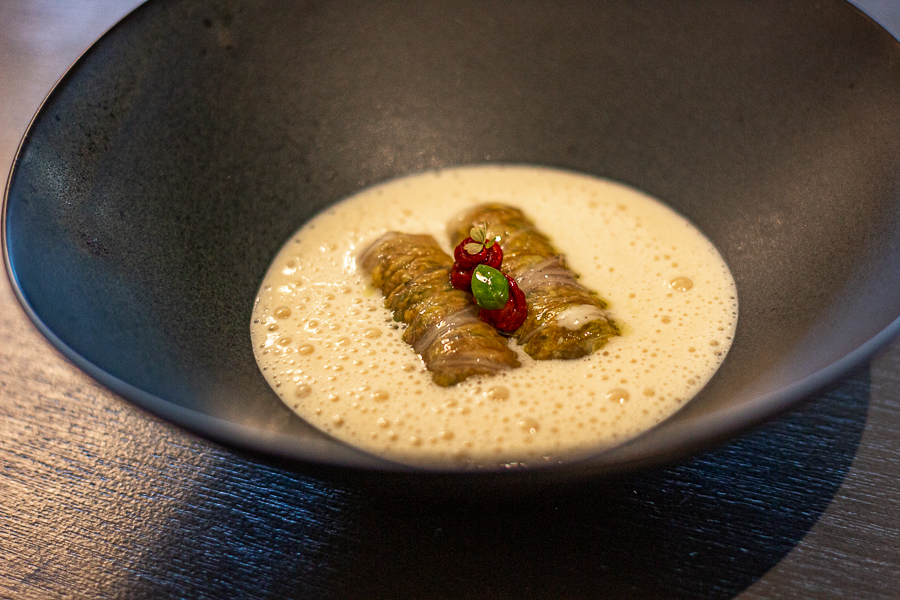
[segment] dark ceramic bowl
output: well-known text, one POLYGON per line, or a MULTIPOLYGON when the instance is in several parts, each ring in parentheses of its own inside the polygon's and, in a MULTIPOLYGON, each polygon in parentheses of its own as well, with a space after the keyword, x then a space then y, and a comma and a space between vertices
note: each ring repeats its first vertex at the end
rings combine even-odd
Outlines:
POLYGON ((664 200, 695 222, 716 243, 733 271, 739 289, 740 319, 734 346, 718 374, 696 399, 667 422, 623 446, 567 466, 486 475, 497 478, 565 479, 647 466, 704 448, 782 412, 860 364, 900 328, 900 44, 855 8, 838 0, 734 3, 614 2, 344 2, 160 0, 147 3, 116 26, 81 58, 45 101, 22 143, 7 192, 3 225, 7 265, 20 299, 36 324, 64 354, 102 383, 149 411, 215 441, 305 463, 359 472, 407 470, 361 453, 318 433, 284 407, 256 368, 249 337, 251 306, 269 262, 288 236, 321 209, 371 184, 427 169, 489 161, 547 165, 620 180, 664 200))

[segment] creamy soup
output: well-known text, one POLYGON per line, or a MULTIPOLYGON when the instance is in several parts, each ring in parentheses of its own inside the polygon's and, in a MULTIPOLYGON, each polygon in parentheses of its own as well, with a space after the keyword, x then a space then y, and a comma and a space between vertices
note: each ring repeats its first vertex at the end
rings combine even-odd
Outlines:
POLYGON ((474 166, 428 172, 391 181, 365 190, 337 204, 304 225, 277 255, 263 282, 253 312, 251 332, 256 357, 263 374, 282 400, 303 419, 342 441, 394 461, 422 466, 481 467, 533 465, 567 460, 623 442, 669 417, 695 395, 715 373, 729 349, 737 322, 736 286, 727 266, 713 244, 687 220, 659 201, 620 183, 548 168, 516 166, 474 166), (554 243, 583 283, 605 299, 623 334, 584 359, 535 361, 515 346, 523 366, 492 377, 475 376, 449 388, 434 384, 420 357, 401 338, 404 325, 393 321, 382 296, 356 264, 359 253, 386 231, 431 234, 452 254, 446 231, 448 221, 466 208, 486 202, 500 202, 521 208, 554 243))

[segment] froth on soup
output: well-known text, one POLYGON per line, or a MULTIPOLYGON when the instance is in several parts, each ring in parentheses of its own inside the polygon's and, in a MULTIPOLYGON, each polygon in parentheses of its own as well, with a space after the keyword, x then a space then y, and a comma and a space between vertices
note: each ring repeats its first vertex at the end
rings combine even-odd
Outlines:
POLYGON ((624 442, 673 414, 700 390, 719 368, 731 344, 737 321, 737 291, 729 269, 712 243, 690 222, 664 204, 626 185, 581 174, 531 166, 484 165, 439 170, 406 177, 369 188, 335 205, 305 224, 277 254, 263 281, 253 311, 251 334, 256 359, 265 378, 288 407, 319 429, 361 449, 401 463, 430 467, 470 467, 525 466, 570 460, 624 442), (355 262, 361 250, 388 230, 430 234, 453 254, 446 233, 447 222, 466 208, 486 202, 500 202, 520 208, 549 236, 584 285, 601 293, 622 331, 600 351, 580 359, 535 361, 517 348, 523 366, 492 377, 475 376, 449 388, 435 385, 418 354, 401 339, 403 324, 394 321, 381 296, 355 262))

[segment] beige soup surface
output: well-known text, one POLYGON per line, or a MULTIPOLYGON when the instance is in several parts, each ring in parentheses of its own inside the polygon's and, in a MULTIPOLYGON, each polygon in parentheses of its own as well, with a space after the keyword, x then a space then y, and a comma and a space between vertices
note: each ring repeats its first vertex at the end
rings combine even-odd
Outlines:
POLYGON ((659 201, 622 184, 580 174, 540 167, 483 165, 426 172, 371 187, 331 207, 302 227, 278 252, 261 286, 250 326, 254 352, 264 376, 283 401, 301 417, 332 436, 374 454, 406 464, 443 467, 524 466, 569 460, 625 441, 670 416, 699 391, 715 373, 730 347, 737 322, 736 288, 729 269, 712 243, 690 222, 659 201), (446 232, 447 222, 464 209, 484 202, 501 202, 519 207, 549 236, 584 284, 604 297, 623 334, 589 357, 573 360, 535 361, 516 348, 523 366, 492 377, 473 377, 447 389, 434 384, 420 357, 401 339, 403 324, 394 322, 379 293, 356 264, 357 255, 386 230, 431 234, 452 254, 446 232))

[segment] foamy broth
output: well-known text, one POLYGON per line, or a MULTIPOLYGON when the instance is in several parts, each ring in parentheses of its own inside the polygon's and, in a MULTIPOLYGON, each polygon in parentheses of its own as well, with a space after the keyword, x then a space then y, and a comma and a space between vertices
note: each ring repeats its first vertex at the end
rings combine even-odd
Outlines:
POLYGON ((303 226, 276 256, 259 291, 251 326, 254 351, 263 374, 282 400, 304 419, 333 436, 368 451, 399 462, 427 466, 466 466, 527 465, 568 460, 624 441, 664 420, 696 394, 716 372, 731 343, 737 320, 736 286, 726 264, 710 241, 687 220, 657 200, 624 185, 584 175, 545 168, 517 166, 476 166, 435 171, 399 179, 364 190, 332 207, 303 226), (401 338, 404 325, 393 321, 382 296, 356 264, 357 255, 386 230, 431 234, 452 254, 446 231, 447 221, 467 207, 486 202, 501 202, 520 207, 556 245, 585 286, 600 292, 623 331, 600 351, 583 359, 536 361, 519 350, 522 367, 493 377, 475 377, 445 389, 434 384, 420 357, 401 338))

